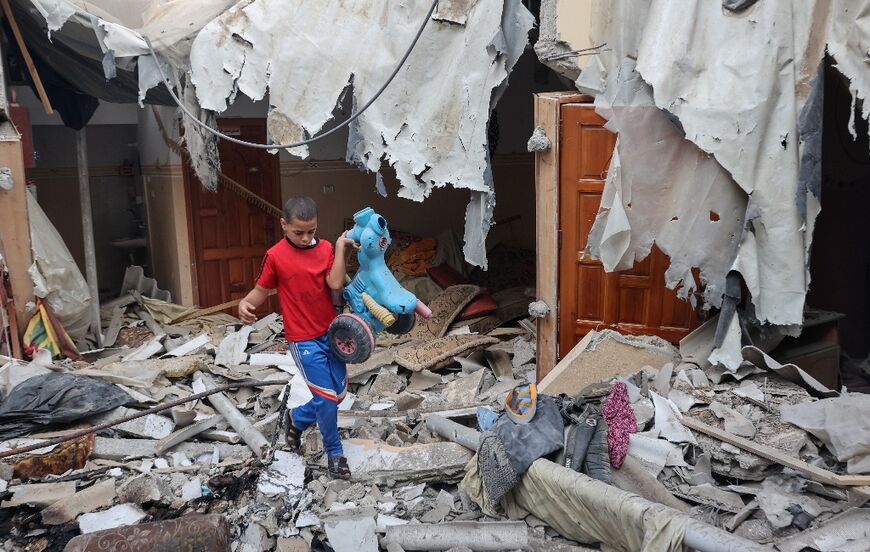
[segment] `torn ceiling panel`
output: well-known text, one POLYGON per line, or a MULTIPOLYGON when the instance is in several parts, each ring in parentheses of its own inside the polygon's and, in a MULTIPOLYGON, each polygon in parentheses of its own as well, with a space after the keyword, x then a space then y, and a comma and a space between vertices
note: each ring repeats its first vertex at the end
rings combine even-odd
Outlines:
POLYGON ((639 72, 653 88, 656 105, 678 117, 688 139, 713 155, 751 197, 759 215, 750 222, 758 248, 758 283, 760 294, 753 299, 759 321, 782 325, 801 323, 809 275, 805 259, 813 220, 819 208, 808 208, 806 222, 800 217, 794 200, 798 182, 798 118, 811 89, 807 85, 815 75, 824 52, 824 41, 812 41, 810 23, 816 1, 761 2, 740 13, 724 12, 716 3, 697 0, 677 4, 653 0, 644 27, 636 64, 639 72))
MULTIPOLYGON (((870 2, 861 0, 862 9, 849 0, 745 3, 738 12, 723 10, 719 2, 689 2, 598 0, 593 8, 593 42, 608 44, 608 50, 595 55, 577 81, 579 90, 596 94, 596 110, 610 120, 607 127, 620 133, 600 210, 589 240, 589 252, 603 261, 608 271, 627 268, 647 255, 653 242, 674 259, 666 279, 669 287, 686 280, 690 266, 701 268, 706 303, 719 306, 727 272, 739 271, 750 292, 755 319, 790 329, 801 323, 809 276, 807 269, 814 221, 819 211, 823 56, 826 44, 840 69, 850 80, 854 98, 861 99, 870 93, 866 59, 870 46, 870 2), (665 153, 653 157, 648 151, 656 148, 665 153), (697 206, 690 204, 697 196, 703 199, 697 206), (660 165, 673 173, 661 175, 660 165)), ((731 334, 718 355, 739 360, 738 340, 731 334)), ((861 114, 866 118, 870 112, 866 101, 861 114)))
POLYGON ((692 297, 696 286, 692 268, 698 266, 704 288, 705 303, 719 306, 727 273, 736 253, 744 222, 747 198, 730 176, 718 163, 685 139, 670 119, 653 104, 651 90, 634 69, 634 62, 626 58, 612 73, 615 81, 596 100, 597 111, 609 120, 605 127, 619 135, 602 197, 600 213, 590 231, 589 253, 603 261, 606 270, 628 270, 648 255, 654 243, 672 259, 665 275, 667 286, 678 289, 680 297, 692 297))
MULTIPOLYGON (((234 7, 204 27, 194 41, 191 52, 191 75, 201 107, 218 112, 225 110, 238 91, 257 101, 268 93, 272 108, 268 117, 270 137, 275 144, 293 142, 317 133, 329 119, 341 94, 350 84, 356 106, 370 100, 388 77, 409 44, 430 4, 429 0, 407 0, 389 5, 361 0, 327 4, 314 9, 303 1, 260 0, 234 7)), ((354 157, 375 173, 384 160, 394 168, 401 185, 399 196, 419 201, 425 199, 433 188, 449 185, 487 194, 491 191, 484 177, 487 165, 487 127, 493 94, 504 82, 526 44, 533 18, 518 0, 479 0, 478 2, 451 2, 451 21, 431 21, 402 70, 374 105, 357 120, 354 157)), ((292 154, 307 157, 306 146, 293 149, 292 154)), ((485 208, 480 225, 488 225, 485 208)))

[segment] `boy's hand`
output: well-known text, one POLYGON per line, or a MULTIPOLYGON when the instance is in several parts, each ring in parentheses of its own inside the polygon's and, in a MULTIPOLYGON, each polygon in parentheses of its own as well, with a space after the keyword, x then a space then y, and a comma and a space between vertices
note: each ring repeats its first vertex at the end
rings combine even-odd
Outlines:
POLYGON ((351 239, 346 236, 347 232, 346 230, 336 241, 336 249, 343 251, 349 246, 355 249, 359 249, 361 246, 351 239))
POLYGON ((239 304, 239 316, 242 321, 246 324, 253 324, 257 319, 255 313, 256 307, 252 304, 246 299, 243 299, 239 304))

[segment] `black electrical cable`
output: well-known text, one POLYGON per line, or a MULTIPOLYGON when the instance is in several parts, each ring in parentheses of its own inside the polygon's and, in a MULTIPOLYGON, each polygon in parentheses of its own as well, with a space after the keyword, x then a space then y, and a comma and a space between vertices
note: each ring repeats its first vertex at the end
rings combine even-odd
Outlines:
POLYGON ((148 37, 145 41, 154 60, 163 82, 172 98, 184 114, 200 127, 218 137, 225 140, 244 146, 267 150, 292 148, 306 145, 323 139, 349 125, 366 111, 379 97, 394 79, 403 66, 413 50, 432 16, 438 4, 438 0, 434 0, 427 14, 417 32, 412 42, 387 80, 372 98, 358 111, 337 126, 316 136, 299 142, 288 144, 261 144, 238 139, 227 135, 209 126, 201 121, 184 106, 173 90, 173 86, 164 73, 158 58, 148 37))

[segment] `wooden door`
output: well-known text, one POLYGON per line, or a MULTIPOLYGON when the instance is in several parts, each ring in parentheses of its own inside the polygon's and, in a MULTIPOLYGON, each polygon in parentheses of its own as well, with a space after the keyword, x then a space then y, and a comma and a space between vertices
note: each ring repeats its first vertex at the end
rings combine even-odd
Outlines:
MULTIPOLYGON (((185 170, 190 224, 195 262, 195 294, 201 307, 212 306, 243 297, 253 288, 266 250, 276 242, 280 235, 280 223, 274 216, 253 205, 219 182, 217 193, 204 189, 187 164, 185 170)), ((278 157, 263 150, 246 147, 222 140, 219 144, 221 172, 273 204, 280 205, 279 164, 278 157)), ((240 139, 264 144, 266 137, 266 127, 264 119, 229 119, 220 121, 221 130, 240 139)), ((260 315, 278 309, 277 299, 274 295, 261 309, 260 315)))
POLYGON ((559 177, 559 319, 558 356, 563 357, 588 331, 609 328, 628 334, 641 335, 657 335, 674 343, 700 324, 690 304, 678 298, 676 292, 665 287, 664 274, 669 264, 669 258, 655 247, 649 256, 630 270, 607 274, 601 263, 584 255, 590 230, 597 214, 616 136, 603 127, 605 120, 596 114, 591 104, 566 103, 561 106, 559 177))

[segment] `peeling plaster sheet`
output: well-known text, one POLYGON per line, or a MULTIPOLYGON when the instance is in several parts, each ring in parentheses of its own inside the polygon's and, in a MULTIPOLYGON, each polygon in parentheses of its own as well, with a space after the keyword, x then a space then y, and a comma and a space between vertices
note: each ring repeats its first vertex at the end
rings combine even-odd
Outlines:
POLYGON ((691 268, 699 266, 706 304, 720 306, 726 275, 736 254, 744 220, 747 198, 730 176, 717 162, 682 137, 678 127, 660 110, 653 105, 651 90, 634 69, 634 63, 628 59, 609 73, 611 81, 606 90, 596 98, 596 110, 609 121, 605 127, 619 135, 602 197, 599 214, 590 232, 589 253, 602 261, 607 271, 629 269, 648 255, 654 243, 672 259, 664 277, 669 288, 677 288, 679 297, 694 299, 695 283, 691 268))
MULTIPOLYGON (((485 175, 488 166, 486 132, 493 96, 497 98, 514 64, 524 49, 534 19, 518 0, 482 0, 450 3, 467 7, 464 23, 431 21, 400 73, 374 105, 357 120, 353 158, 371 172, 378 172, 383 160, 395 168, 401 186, 399 196, 420 202, 435 188, 449 185, 474 191, 467 215, 466 257, 476 264, 486 263, 482 240, 489 228, 494 195, 485 175)), ((430 4, 429 0, 406 0, 387 3, 353 0, 318 5, 317 9, 302 0, 259 0, 232 8, 202 29, 193 44, 190 57, 192 81, 201 107, 222 113, 239 91, 256 101, 268 94, 273 107, 267 119, 271 140, 276 143, 294 142, 317 133, 331 117, 338 98, 350 84, 356 106, 368 101, 386 80, 414 36, 430 4)), ((297 147, 290 153, 305 158, 307 147, 297 147)))
MULTIPOLYGON (((835 61, 835 67, 850 80, 850 89, 855 105, 859 99, 862 103, 861 116, 866 120, 870 120, 870 71, 868 71, 868 58, 870 58, 870 0, 832 0, 830 23, 827 35, 827 43, 828 51, 835 61)), ((854 136, 854 123, 850 127, 854 136)))
MULTIPOLYGON (((870 76, 866 62, 870 44, 870 2, 801 0, 793 2, 758 2, 737 13, 722 9, 721 3, 690 0, 685 2, 598 0, 594 9, 593 42, 606 42, 610 50, 594 56, 576 83, 580 90, 597 94, 596 109, 609 120, 608 127, 621 133, 615 157, 619 163, 608 176, 601 207, 589 240, 589 252, 603 261, 607 270, 620 270, 645 257, 653 242, 675 260, 665 278, 669 287, 686 280, 686 267, 699 266, 706 288, 704 301, 718 307, 728 270, 738 270, 750 290, 755 317, 763 323, 787 327, 801 324, 809 276, 807 268, 814 222, 819 210, 820 113, 820 64, 826 45, 838 68, 849 80, 855 102, 870 96, 870 76), (681 172, 688 158, 641 155, 639 144, 674 153, 681 138, 712 166, 706 175, 681 172), (679 212, 680 201, 695 201, 700 183, 710 183, 717 171, 723 175, 713 187, 720 201, 716 209, 703 203, 679 212), (637 112, 619 119, 621 109, 658 107, 658 118, 671 124, 674 134, 655 140, 654 115, 642 123, 637 112), (674 170, 667 181, 655 177, 658 164, 674 170), (668 242, 668 233, 673 229, 687 240, 668 242), (687 215, 695 226, 694 232, 683 223, 687 215), (624 233, 632 235, 627 248, 624 233), (671 193, 670 201, 657 201, 671 193), (704 259, 704 251, 717 253, 704 259), (644 174, 653 166, 652 178, 644 174), (643 210, 643 218, 631 211, 643 210)), ((732 328, 725 345, 714 357, 731 368, 739 364, 739 328, 732 328)), ((859 116, 870 118, 870 103, 864 102, 859 116)))
POLYGON ((750 221, 758 251, 752 253, 757 268, 742 274, 748 285, 760 291, 752 297, 759 321, 782 325, 801 323, 809 277, 806 260, 813 223, 818 207, 809 207, 806 220, 800 218, 796 199, 799 159, 798 119, 824 51, 824 41, 814 37, 809 23, 816 10, 816 0, 796 0, 792 2, 761 2, 740 13, 725 13, 717 3, 694 0, 678 3, 652 0, 638 52, 637 69, 652 87, 656 105, 678 117, 688 139, 713 156, 751 196, 760 216, 750 221))

